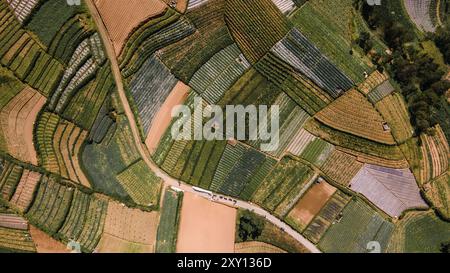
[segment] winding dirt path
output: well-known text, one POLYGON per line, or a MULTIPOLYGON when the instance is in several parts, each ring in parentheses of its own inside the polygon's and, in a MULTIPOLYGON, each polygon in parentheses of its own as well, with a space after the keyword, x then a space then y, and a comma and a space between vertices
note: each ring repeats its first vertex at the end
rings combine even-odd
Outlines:
MULTIPOLYGON (((150 154, 145 145, 141 140, 134 115, 127 98, 124 88, 118 62, 116 56, 111 38, 109 36, 105 26, 97 9, 92 0, 87 0, 86 3, 96 24, 104 44, 108 58, 111 63, 111 67, 118 91, 119 97, 123 106, 126 115, 129 121, 134 141, 143 160, 155 174, 163 180, 165 184, 174 187, 176 187, 186 192, 189 192, 210 199, 210 195, 194 190, 191 186, 186 184, 171 177, 150 160, 150 154)), ((297 240, 313 253, 320 253, 321 251, 312 243, 296 231, 291 228, 285 223, 261 208, 253 204, 239 200, 235 200, 225 204, 231 206, 250 210, 259 215, 261 215, 297 240)), ((226 197, 226 199, 233 199, 230 197, 226 197)))

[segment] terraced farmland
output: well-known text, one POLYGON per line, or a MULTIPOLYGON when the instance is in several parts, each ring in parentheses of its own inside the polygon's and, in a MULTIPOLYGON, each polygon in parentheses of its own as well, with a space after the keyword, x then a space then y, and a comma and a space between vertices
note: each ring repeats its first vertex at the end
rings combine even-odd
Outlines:
POLYGON ((409 114, 404 101, 400 94, 395 93, 388 96, 383 99, 375 104, 375 106, 389 126, 391 130, 393 136, 395 140, 399 143, 401 143, 412 137, 413 133, 413 129, 411 125, 410 120, 409 114))
POLYGON ((65 1, 53 0, 48 0, 40 6, 30 18, 27 22, 26 27, 36 34, 43 43, 48 47, 52 41, 62 27, 68 20, 76 15, 84 12, 84 5, 77 5, 69 6, 65 1))
POLYGON ((7 0, 8 3, 10 7, 14 12, 14 14, 17 18, 19 21, 23 22, 30 14, 38 3, 38 0, 32 0, 24 2, 20 0, 7 0))
POLYGON ((86 175, 92 183, 92 187, 108 195, 120 198, 131 199, 121 184, 117 179, 116 175, 124 170, 133 163, 139 161, 138 151, 133 142, 127 119, 123 116, 118 116, 116 124, 110 128, 103 140, 99 143, 94 143, 86 145, 81 158, 82 166, 86 171, 86 175))
POLYGON ((101 240, 96 248, 96 252, 115 253, 117 252, 122 253, 138 252, 139 253, 149 253, 154 252, 155 248, 158 220, 159 214, 156 212, 146 212, 136 209, 128 208, 117 202, 109 202, 106 218, 104 226, 104 231, 101 240))
MULTIPOLYGON (((136 73, 147 60, 150 57, 157 51, 172 44, 174 45, 179 41, 193 34, 195 29, 191 22, 184 17, 182 17, 172 9, 167 9, 165 13, 148 21, 132 33, 120 57, 120 67, 122 71, 122 75, 126 78, 136 73)), ((161 59, 166 63, 168 56, 162 53, 161 59)), ((173 66, 168 65, 170 69, 173 66)), ((179 76, 176 72, 175 75, 179 76)), ((165 50, 169 50, 167 47, 165 50)))
POLYGON ((450 219, 450 199, 447 198, 448 194, 450 194, 450 178, 448 172, 447 173, 435 179, 426 185, 425 186, 425 193, 426 197, 436 208, 441 215, 447 219, 450 219))
POLYGON ((147 1, 145 0, 135 0, 124 2, 119 2, 115 5, 109 5, 109 1, 100 0, 96 0, 95 4, 105 24, 113 43, 116 54, 120 55, 122 48, 133 29, 134 29, 149 18, 157 16, 163 12, 167 7, 162 1, 158 0, 147 1))
POLYGON ((53 180, 55 179, 47 176, 42 178, 40 185, 33 203, 26 215, 32 224, 37 226, 42 230, 52 235, 56 233, 60 229, 63 224, 69 210, 72 200, 74 189, 61 185, 53 180))
POLYGON ((262 57, 279 41, 288 33, 290 25, 284 16, 270 0, 261 0, 256 3, 252 3, 242 0, 226 0, 225 19, 236 42, 242 51, 245 57, 253 64, 257 62, 262 57))
POLYGON ((422 146, 420 148, 422 156, 421 163, 421 181, 428 181, 439 176, 448 170, 449 162, 449 157, 448 157, 450 149, 443 132, 440 126, 438 124, 435 128, 435 133, 432 137, 423 133, 420 138, 422 142, 422 146))
POLYGON ((54 93, 52 95, 49 101, 49 109, 59 114, 63 112, 69 103, 70 99, 85 85, 94 77, 100 66, 106 61, 99 35, 96 33, 81 42, 74 52, 71 58, 60 82, 54 93))
POLYGON ((404 5, 408 14, 410 18, 419 29, 424 32, 434 32, 436 28, 436 24, 437 11, 432 9, 433 4, 437 0, 404 0, 404 5))
POLYGON ((404 166, 406 162, 398 146, 382 144, 339 131, 332 129, 332 128, 313 120, 309 120, 305 125, 305 129, 314 135, 336 146, 342 147, 342 149, 361 158, 363 162, 369 161, 382 163, 383 166, 388 166, 392 165, 397 166, 399 165, 404 166))
POLYGON ((0 227, 0 249, 15 252, 36 252, 36 249, 29 233, 27 230, 22 230, 12 229, 0 227))
POLYGON ((332 103, 325 109, 318 113, 315 117, 317 119, 321 122, 335 129, 374 141, 390 145, 396 143, 389 131, 385 131, 383 127, 384 121, 380 115, 361 93, 353 89, 332 103))
POLYGON ((33 200, 34 194, 36 190, 42 175, 39 173, 24 169, 22 176, 19 183, 16 188, 14 194, 10 200, 11 204, 16 207, 22 212, 27 211, 33 200))
POLYGON ((37 165, 37 156, 33 141, 33 126, 39 112, 43 106, 46 100, 45 97, 40 94, 36 91, 30 88, 26 88, 9 101, 9 102, 6 106, 2 108, 0 114, 1 122, 0 122, 7 148, 6 150, 14 157, 22 161, 37 165))
POLYGON ((432 212, 412 212, 408 214, 401 220, 396 229, 389 247, 389 252, 414 253, 436 253, 440 252, 441 243, 446 243, 450 237, 449 223, 441 220, 432 212))
POLYGON ((294 25, 314 44, 338 67, 351 79, 356 83, 364 82, 364 72, 370 73, 373 69, 369 67, 369 60, 362 54, 353 49, 353 55, 349 53, 352 48, 352 38, 353 32, 350 27, 353 19, 352 9, 353 9, 351 0, 338 1, 328 0, 322 1, 309 1, 294 13, 290 18, 294 25))
POLYGON ((0 197, 8 201, 11 199, 21 179, 23 172, 23 167, 20 166, 13 163, 8 162, 4 168, 1 174, 0 183, 0 191, 1 195, 0 197))
POLYGON ((79 163, 79 156, 81 151, 81 147, 84 143, 87 136, 87 131, 81 130, 80 128, 69 122, 61 119, 55 114, 47 112, 44 112, 39 120, 36 133, 37 133, 37 144, 40 163, 49 171, 60 174, 62 176, 75 182, 83 184, 85 186, 90 187, 90 183, 83 172, 79 163))
POLYGON ((27 83, 32 87, 36 89, 46 96, 49 95, 59 78, 62 71, 62 65, 45 52, 45 49, 41 47, 40 43, 25 31, 4 2, 0 3, 0 19, 2 23, 0 30, 1 43, 0 58, 2 65, 11 70, 17 78, 27 83))
POLYGON ((367 94, 369 101, 373 103, 374 104, 378 102, 395 91, 395 89, 392 85, 389 80, 387 80, 381 84, 373 90, 367 94))

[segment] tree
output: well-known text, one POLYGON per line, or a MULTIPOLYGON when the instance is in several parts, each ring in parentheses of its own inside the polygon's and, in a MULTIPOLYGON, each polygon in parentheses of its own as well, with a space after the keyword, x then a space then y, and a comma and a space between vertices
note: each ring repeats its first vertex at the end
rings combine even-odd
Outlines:
POLYGON ((253 240, 257 239, 262 233, 265 224, 263 219, 248 211, 245 211, 242 215, 239 220, 239 232, 238 230, 239 237, 242 241, 253 240))
POLYGON ((450 253, 450 242, 443 242, 445 243, 441 243, 440 251, 443 253, 450 253))

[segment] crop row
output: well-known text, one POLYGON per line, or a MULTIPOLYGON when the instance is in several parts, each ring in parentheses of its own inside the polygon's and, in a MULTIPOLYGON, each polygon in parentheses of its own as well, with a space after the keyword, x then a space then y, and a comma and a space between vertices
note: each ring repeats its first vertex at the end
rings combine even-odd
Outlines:
POLYGON ((7 201, 9 201, 12 197, 21 178, 23 172, 23 168, 20 166, 16 165, 12 163, 7 163, 5 167, 2 172, 0 180, 0 191, 1 195, 0 197, 7 201))
POLYGON ((357 161, 356 157, 345 153, 338 150, 334 150, 327 159, 322 166, 321 169, 325 174, 333 180, 343 185, 347 186, 350 182, 352 178, 356 175, 361 168, 362 168, 363 164, 357 161))
POLYGON ((319 50, 354 82, 357 83, 364 81, 364 72, 370 73, 372 69, 369 66, 370 61, 359 52, 352 49, 352 36, 349 30, 349 21, 353 19, 352 6, 352 1, 348 0, 338 2, 328 0, 326 1, 310 1, 304 5, 293 14, 290 19, 294 24, 308 40, 316 46, 319 50))
POLYGON ((409 114, 404 100, 400 94, 396 93, 388 96, 375 104, 376 108, 380 113, 389 126, 393 136, 395 140, 399 143, 401 143, 412 137, 414 131, 411 125, 409 114))
POLYGON ((257 62, 262 57, 280 40, 284 37, 289 30, 289 24, 287 20, 277 7, 269 0, 262 0, 255 3, 242 0, 228 0, 226 3, 225 18, 232 34, 247 59, 253 64, 257 62), (250 29, 248 26, 252 26, 250 29))
POLYGON ((131 94, 136 105, 139 111, 140 120, 144 130, 145 135, 147 135, 155 116, 162 105, 178 81, 160 61, 157 57, 151 56, 136 73, 130 83, 131 94))
POLYGON ((313 115, 328 105, 333 100, 330 96, 319 88, 316 84, 311 81, 304 76, 294 71, 291 66, 279 58, 271 52, 268 52, 255 66, 256 70, 262 74, 286 93, 286 94, 309 114, 313 115))
MULTIPOLYGON (((103 118, 109 114, 110 108, 107 98, 110 93, 114 90, 115 86, 114 80, 109 65, 107 64, 100 68, 97 74, 96 79, 76 93, 70 103, 64 111, 63 116, 68 120, 72 121, 79 126, 86 130, 91 130, 91 134, 97 131, 96 129, 103 118), (100 116, 100 121, 96 118, 100 116), (99 109, 104 109, 103 111, 99 109)), ((108 126, 101 130, 97 139, 102 139, 106 133, 108 126)), ((112 122, 109 118, 107 124, 112 122)))
MULTIPOLYGON (((164 18, 163 21, 159 22, 151 27, 140 32, 137 37, 133 35, 130 39, 132 44, 127 46, 127 48, 124 52, 123 58, 121 63, 122 75, 127 78, 136 73, 142 66, 156 51, 182 39, 192 34, 195 30, 191 23, 184 17, 178 18, 178 16, 169 14, 168 18, 164 18), (133 52, 129 50, 134 49, 133 52)), ((156 20, 160 20, 158 17, 156 20)))
POLYGON ((158 206, 159 202, 162 185, 161 179, 154 174, 145 163, 143 160, 141 160, 129 166, 125 171, 117 175, 117 179, 118 179, 125 190, 137 204, 147 206, 158 206))
POLYGON ((373 103, 374 104, 378 102, 395 91, 395 89, 392 85, 389 80, 387 80, 376 88, 367 94, 369 101, 373 103))
POLYGON ((276 208, 291 191, 299 191, 307 179, 307 177, 311 175, 311 170, 306 166, 288 157, 284 157, 261 183, 258 189, 253 195, 252 200, 256 203, 261 205, 271 211, 275 210, 276 208))
POLYGON ((10 7, 14 12, 15 16, 17 17, 19 21, 23 22, 30 14, 35 6, 37 5, 38 1, 39 0, 31 0, 27 1, 17 0, 7 0, 8 3, 10 7))
POLYGON ((57 183, 51 178, 44 176, 42 179, 34 202, 27 214, 27 218, 29 218, 30 222, 37 226, 44 231, 50 234, 55 234, 61 227, 65 219, 71 204, 73 192, 73 188, 68 188, 57 183))
POLYGON ((286 37, 275 45, 272 50, 276 55, 289 64, 297 70, 305 75, 328 93, 331 97, 336 98, 344 92, 352 88, 353 82, 326 58, 315 45, 311 43, 298 29, 294 28, 288 33, 286 37))
POLYGON ((11 69, 19 79, 28 83, 45 95, 49 94, 58 79, 62 69, 61 65, 51 58, 40 46, 20 25, 14 18, 14 16, 6 9, 2 9, 0 15, 0 35, 1 39, 0 46, 0 56, 3 65, 11 69))
POLYGON ((244 154, 246 150, 245 146, 241 144, 234 145, 227 144, 227 145, 223 153, 220 161, 217 167, 211 184, 210 189, 216 192, 218 192, 235 165, 240 161, 244 154))
POLYGON ((86 19, 84 15, 77 15, 67 20, 55 36, 52 41, 49 47, 48 52, 55 58, 59 60, 64 64, 68 64, 74 52, 81 43, 90 36, 91 36, 93 31, 85 26, 83 24, 86 19))
POLYGON ((234 44, 222 50, 215 55, 196 72, 189 83, 189 85, 205 99, 208 103, 213 104, 219 101, 224 94, 250 66, 248 62, 242 54, 236 44, 234 44))
POLYGON ((319 138, 317 138, 311 142, 306 146, 304 151, 302 152, 300 156, 304 159, 313 164, 317 166, 322 166, 332 152, 333 152, 334 148, 330 143, 326 142, 319 138))
POLYGON ((383 126, 385 122, 384 120, 371 103, 360 93, 357 90, 353 89, 343 96, 339 98, 325 109, 317 114, 315 118, 327 125, 341 131, 345 132, 374 141, 390 145, 395 144, 395 142, 389 130, 386 130, 383 126))
POLYGON ((162 210, 158 228, 157 236, 156 249, 156 253, 173 253, 175 252, 178 229, 178 225, 180 214, 180 210, 182 198, 183 194, 170 189, 165 192, 162 210))
POLYGON ((0 249, 5 250, 5 249, 10 251, 17 252, 36 252, 36 248, 28 231, 13 229, 6 228, 0 227, 0 249))
POLYGON ((220 51, 230 45, 234 42, 229 32, 224 19, 224 10, 227 1, 217 0, 210 0, 200 8, 192 10, 186 13, 187 18, 195 28, 195 32, 191 33, 187 37, 160 50, 161 59, 169 68, 176 77, 184 82, 189 82, 194 74, 209 60, 220 51))

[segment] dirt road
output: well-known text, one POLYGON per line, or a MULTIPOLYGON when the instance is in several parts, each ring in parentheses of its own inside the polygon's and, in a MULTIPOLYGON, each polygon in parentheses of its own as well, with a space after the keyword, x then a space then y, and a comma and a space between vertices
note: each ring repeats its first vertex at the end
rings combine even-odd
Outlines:
MULTIPOLYGON (((208 198, 212 197, 207 194, 196 191, 190 186, 171 177, 151 161, 149 153, 144 144, 141 140, 140 135, 135 118, 130 106, 125 92, 119 67, 116 57, 112 42, 109 36, 105 26, 97 9, 92 0, 87 0, 86 3, 96 24, 103 41, 107 55, 109 59, 121 102, 123 106, 126 115, 129 121, 134 141, 143 160, 156 175, 162 179, 166 185, 176 187, 184 191, 193 193, 208 198)), ((282 221, 256 205, 243 201, 233 199, 237 202, 231 201, 218 201, 239 208, 250 210, 257 214, 262 216, 286 232, 297 240, 302 244, 310 251, 314 253, 321 253, 318 248, 299 233, 294 230, 282 221)), ((218 200, 232 199, 230 196, 226 197, 218 200)))

